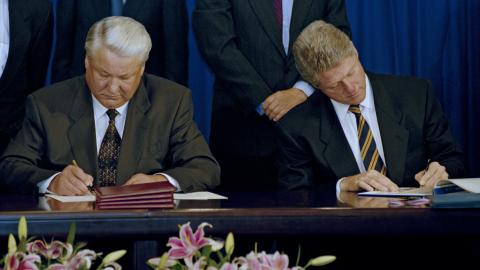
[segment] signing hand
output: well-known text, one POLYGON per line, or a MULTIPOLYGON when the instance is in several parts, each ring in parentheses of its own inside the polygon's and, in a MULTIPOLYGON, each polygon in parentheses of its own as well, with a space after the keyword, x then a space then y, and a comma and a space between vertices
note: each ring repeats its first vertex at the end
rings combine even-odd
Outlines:
POLYGON ((415 175, 415 179, 418 183, 419 181, 420 186, 425 186, 431 188, 433 188, 436 183, 441 180, 445 180, 449 178, 449 176, 447 172, 445 167, 441 165, 437 162, 433 162, 428 165, 426 169, 419 172, 415 175))
POLYGON ((55 176, 49 185, 48 190, 60 195, 83 195, 89 193, 87 186, 92 185, 93 183, 93 177, 85 172, 80 168, 73 165, 69 165, 64 168, 62 172, 55 176))
POLYGON ((307 99, 307 95, 302 91, 298 89, 294 88, 278 91, 266 98, 262 106, 263 110, 270 120, 277 121, 281 119, 284 115, 294 107, 305 101, 307 99))
POLYGON ((373 191, 375 190, 387 192, 388 191, 398 191, 398 186, 385 176, 377 171, 371 170, 366 172, 344 178, 341 183, 340 187, 341 191, 361 191, 359 190, 373 191))
POLYGON ((129 185, 147 183, 156 182, 160 182, 167 181, 166 177, 162 175, 158 174, 159 175, 149 175, 141 173, 140 173, 132 176, 124 185, 129 185))

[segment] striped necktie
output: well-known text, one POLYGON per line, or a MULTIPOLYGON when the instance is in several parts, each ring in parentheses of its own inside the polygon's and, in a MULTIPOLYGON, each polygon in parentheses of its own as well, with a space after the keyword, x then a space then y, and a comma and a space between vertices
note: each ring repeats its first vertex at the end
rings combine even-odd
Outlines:
POLYGON ((357 133, 359 140, 359 144, 361 152, 361 156, 366 170, 376 170, 386 176, 386 167, 380 156, 374 139, 373 134, 368 124, 362 114, 359 105, 350 105, 349 110, 351 112, 355 115, 357 124, 357 133))

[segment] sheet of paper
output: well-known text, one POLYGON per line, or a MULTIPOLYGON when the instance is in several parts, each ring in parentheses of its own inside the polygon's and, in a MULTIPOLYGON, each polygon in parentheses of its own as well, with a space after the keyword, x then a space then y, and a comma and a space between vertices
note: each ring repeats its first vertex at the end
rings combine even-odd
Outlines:
POLYGON ((75 196, 65 196, 53 194, 47 194, 49 193, 45 194, 45 197, 52 198, 62 202, 86 202, 95 201, 96 199, 95 195, 91 195, 75 196))
POLYGON ((450 182, 451 182, 467 191, 474 193, 480 193, 480 178, 465 178, 463 179, 452 179, 446 180, 450 182))
POLYGON ((177 200, 213 200, 224 199, 228 199, 227 197, 217 194, 210 192, 202 191, 204 192, 181 193, 174 193, 174 199, 177 200))
POLYGON ((361 192, 357 194, 360 196, 368 196, 387 197, 422 197, 430 195, 432 195, 432 189, 421 188, 409 187, 400 187, 398 191, 394 192, 373 191, 367 192, 361 192))

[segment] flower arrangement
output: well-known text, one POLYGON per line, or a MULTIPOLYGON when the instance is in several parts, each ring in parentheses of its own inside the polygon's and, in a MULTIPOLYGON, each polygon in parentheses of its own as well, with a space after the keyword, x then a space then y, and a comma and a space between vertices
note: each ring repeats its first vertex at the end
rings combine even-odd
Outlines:
POLYGON ((214 240, 205 236, 204 227, 212 227, 212 224, 204 223, 200 224, 194 233, 189 222, 180 226, 179 237, 170 237, 167 246, 171 248, 160 257, 149 259, 147 263, 150 267, 157 270, 164 269, 168 269, 181 270, 185 269, 202 270, 264 270, 268 269, 289 270, 296 270, 305 269, 311 266, 322 266, 332 262, 337 258, 334 256, 322 256, 312 259, 303 267, 299 266, 297 259, 297 266, 289 268, 289 259, 288 255, 282 254, 277 251, 273 254, 268 254, 263 251, 259 253, 256 248, 244 257, 236 257, 232 259, 234 248, 234 238, 232 233, 229 233, 225 241, 219 240, 214 240))
MULTIPOLYGON (((71 225, 66 242, 52 240, 49 244, 45 241, 32 238, 27 238, 27 225, 25 217, 21 217, 18 226, 18 245, 14 236, 10 234, 8 240, 8 253, 0 261, 0 270, 40 270, 44 269, 51 270, 82 270, 91 269, 93 262, 103 254, 92 250, 82 248, 87 244, 83 243, 73 244, 76 227, 74 223, 71 225)), ((122 257, 126 252, 125 250, 120 250, 107 254, 103 259, 96 269, 111 270, 118 270, 122 268, 116 261, 122 257)))

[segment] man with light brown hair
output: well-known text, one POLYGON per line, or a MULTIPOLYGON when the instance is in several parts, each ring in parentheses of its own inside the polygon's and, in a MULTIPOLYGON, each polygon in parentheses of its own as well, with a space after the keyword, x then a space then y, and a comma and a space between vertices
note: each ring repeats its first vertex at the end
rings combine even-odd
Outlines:
POLYGON ((429 82, 419 78, 382 75, 365 72, 359 60, 357 51, 348 37, 332 25, 322 21, 315 21, 303 30, 293 45, 293 51, 297 67, 302 77, 318 90, 303 104, 294 109, 279 122, 281 153, 280 185, 284 188, 295 189, 316 186, 325 186, 342 191, 378 190, 383 191, 395 191, 400 186, 413 186, 417 185, 431 187, 439 180, 464 175, 463 155, 453 138, 446 118, 442 111, 429 82))

